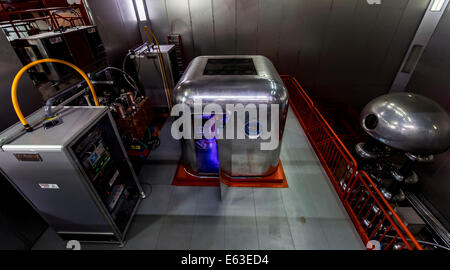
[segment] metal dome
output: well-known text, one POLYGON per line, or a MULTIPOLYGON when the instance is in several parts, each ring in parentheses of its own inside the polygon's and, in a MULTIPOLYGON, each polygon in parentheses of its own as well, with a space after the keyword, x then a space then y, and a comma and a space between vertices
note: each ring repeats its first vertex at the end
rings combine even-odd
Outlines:
POLYGON ((441 106, 434 101, 423 96, 411 93, 404 92, 388 94, 376 98, 366 105, 361 114, 360 122, 362 127, 369 135, 390 147, 415 154, 438 154, 446 151, 450 145, 450 116, 441 106))

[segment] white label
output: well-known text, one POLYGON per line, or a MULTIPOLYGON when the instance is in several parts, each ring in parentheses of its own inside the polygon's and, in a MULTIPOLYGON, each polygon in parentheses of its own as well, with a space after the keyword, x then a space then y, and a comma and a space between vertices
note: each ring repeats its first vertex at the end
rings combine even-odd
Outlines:
POLYGON ((43 189, 59 189, 59 186, 56 184, 40 183, 39 182, 39 186, 43 189))
POLYGON ((111 186, 113 185, 119 174, 119 173, 118 169, 114 174, 112 178, 110 179, 109 184, 111 186))
POLYGON ((91 28, 87 30, 89 34, 90 33, 95 33, 96 31, 96 29, 95 28, 91 28))

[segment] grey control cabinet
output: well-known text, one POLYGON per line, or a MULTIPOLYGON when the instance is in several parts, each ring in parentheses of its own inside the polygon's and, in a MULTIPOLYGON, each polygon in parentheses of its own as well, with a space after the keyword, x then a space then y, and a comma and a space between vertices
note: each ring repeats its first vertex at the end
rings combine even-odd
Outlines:
POLYGON ((123 243, 125 234, 140 202, 145 196, 123 146, 109 109, 105 107, 65 107, 59 111, 62 123, 46 130, 42 125, 35 126, 33 132, 20 134, 11 139, 7 129, 0 136, 0 141, 7 142, 1 145, 0 157, 1 171, 12 184, 64 240, 72 240, 102 242, 116 242, 123 243))

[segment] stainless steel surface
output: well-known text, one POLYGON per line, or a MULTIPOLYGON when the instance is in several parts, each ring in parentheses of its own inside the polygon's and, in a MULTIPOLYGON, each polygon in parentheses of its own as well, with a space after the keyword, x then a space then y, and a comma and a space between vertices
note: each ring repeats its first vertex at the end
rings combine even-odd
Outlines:
MULTIPOLYGON (((196 58, 191 62, 180 81, 173 91, 174 104, 183 103, 193 107, 195 100, 201 99, 204 105, 211 103, 219 104, 225 113, 225 104, 253 104, 257 105, 262 104, 279 104, 280 145, 274 150, 268 151, 260 150, 261 139, 252 139, 218 140, 219 164, 221 172, 232 176, 267 176, 277 169, 288 104, 288 92, 274 67, 266 57, 240 55, 242 56, 201 56, 196 58), (258 75, 212 75, 204 76, 203 72, 208 59, 216 58, 252 58, 258 75)), ((183 161, 185 165, 191 173, 199 174, 195 140, 182 140, 183 161)), ((270 110, 269 110, 268 122, 270 122, 270 110)))
POLYGON ((213 1, 189 1, 190 6, 190 11, 192 28, 192 32, 196 33, 193 37, 194 44, 201 44, 201 46, 194 46, 194 55, 210 55, 215 53, 214 26, 212 23, 207 23, 213 21, 213 8, 212 10, 213 1))
MULTIPOLYGON (((161 70, 157 48, 149 48, 138 54, 134 60, 136 66, 136 70, 138 70, 139 78, 144 87, 146 95, 150 98, 151 106, 157 108, 167 108, 169 107, 163 80, 161 70)), ((176 56, 171 57, 171 55, 175 53, 175 45, 160 45, 160 49, 163 56, 164 64, 168 82, 169 89, 173 89, 177 82, 176 80, 178 71, 173 71, 173 67, 177 63, 173 64, 172 61, 176 56)))
MULTIPOLYGON (((213 18, 212 23, 213 23, 215 46, 215 50, 213 54, 236 54, 236 30, 238 26, 236 23, 236 0, 213 0, 212 10, 213 18)), ((204 18, 204 23, 211 23, 211 21, 208 22, 206 18, 204 18)), ((202 46, 200 43, 196 46, 202 46)), ((194 36, 196 35, 194 32, 194 36)))
MULTIPOLYGON (((447 6, 445 13, 422 56, 408 85, 406 90, 423 95, 436 101, 450 113, 450 100, 448 78, 448 70, 450 70, 450 52, 447 45, 450 44, 450 6, 447 6)), ((427 206, 431 203, 434 207, 433 214, 439 217, 440 222, 450 231, 450 207, 448 207, 448 199, 450 196, 450 166, 450 151, 436 156, 433 162, 428 164, 418 164, 415 169, 420 179, 418 189, 429 202, 427 206)), ((446 243, 450 245, 450 240, 446 243)))
POLYGON ((59 113, 65 124, 49 129, 45 129, 39 125, 35 127, 33 132, 25 134, 19 137, 5 145, 2 146, 3 151, 9 152, 14 151, 24 151, 28 152, 39 151, 59 151, 66 146, 92 123, 99 118, 99 116, 108 109, 105 107, 100 107, 101 109, 93 107, 66 107, 65 110, 60 111, 59 113))
POLYGON ((106 109, 99 109, 69 110, 65 113, 64 120, 66 125, 55 127, 51 130, 45 130, 41 126, 32 133, 27 133, 6 145, 1 146, 4 152, 0 152, 0 157, 2 162, 1 169, 5 174, 24 195, 39 211, 46 221, 52 225, 56 231, 75 231, 106 232, 111 231, 108 221, 103 215, 90 196, 89 191, 80 180, 81 174, 73 164, 70 156, 64 148, 71 139, 80 133, 95 120, 105 113, 106 109), (17 153, 38 153, 42 158, 42 162, 19 162, 13 155, 17 153), (60 188, 56 190, 44 189, 39 188, 39 183, 57 184, 60 188))
MULTIPOLYGON (((0 131, 2 131, 19 121, 19 120, 12 106, 10 88, 15 75, 23 66, 5 35, 1 34, 0 37, 0 86, 2 90, 0 93, 0 110, 1 116, 0 127, 0 131)), ((40 108, 42 101, 38 91, 33 84, 27 73, 23 75, 17 92, 19 102, 24 115, 26 116, 40 108)))
MULTIPOLYGON (((257 35, 257 53, 268 57, 277 68, 278 69, 280 68, 278 54, 279 41, 282 30, 280 27, 281 22, 283 21, 286 15, 286 12, 289 12, 288 9, 284 9, 283 5, 277 0, 270 0, 266 1, 259 1, 259 8, 257 24, 258 31, 256 31, 257 35), (264 28, 264 31, 259 30, 264 28)), ((291 45, 291 42, 284 45, 291 45)))
MULTIPOLYGON (((107 107, 63 107, 59 113, 63 119, 63 123, 47 130, 37 125, 32 133, 25 133, 3 145, 0 153, 1 171, 5 176, 55 230, 64 234, 71 232, 76 234, 85 232, 89 234, 96 233, 101 234, 108 233, 116 236, 115 241, 122 241, 130 221, 119 228, 106 208, 91 181, 87 176, 72 149, 77 140, 98 123, 110 123, 110 137, 115 138, 116 144, 112 147, 124 158, 123 162, 128 165, 128 169, 137 187, 141 190, 128 159, 115 126, 114 121, 107 107), (40 161, 19 161, 16 154, 36 154, 40 155, 40 161), (41 184, 48 184, 57 185, 55 189, 43 189, 41 184)), ((8 130, 0 134, 2 138, 11 131, 8 130)), ((14 125, 20 127, 20 122, 14 125)), ((44 111, 40 110, 36 114, 44 111)))
POLYGON ((192 1, 146 0, 151 23, 160 40, 166 40, 169 33, 181 33, 188 63, 193 57, 208 53, 212 55, 235 54, 261 54, 272 60, 280 74, 290 74, 295 76, 310 95, 316 100, 332 101, 350 104, 359 110, 372 99, 389 91, 396 73, 429 3, 429 0, 383 0, 381 5, 369 5, 366 0, 333 1, 329 0, 266 0, 262 1, 222 0, 198 0, 192 1))
POLYGON ((400 67, 391 87, 391 92, 402 91, 408 90, 405 88, 414 72, 416 66, 436 29, 449 3, 449 0, 434 0, 429 2, 429 5, 418 28, 400 67), (443 1, 441 8, 441 10, 431 10, 438 1, 443 1))
POLYGON ((450 115, 439 104, 423 96, 412 93, 393 93, 378 97, 367 104, 361 114, 361 125, 366 132, 371 136, 385 144, 397 149, 415 154, 438 154, 446 151, 450 146, 450 115))
POLYGON ((449 5, 440 21, 436 30, 423 54, 407 87, 407 90, 430 98, 434 100, 449 111, 450 111, 450 99, 448 83, 448 71, 450 68, 450 53, 448 50, 448 44, 450 44, 450 5, 449 5))
MULTIPOLYGON (((190 0, 165 0, 166 5, 166 9, 170 33, 179 34, 182 36, 184 53, 186 58, 188 61, 194 57, 195 57, 194 51, 194 47, 199 45, 194 45, 191 17, 189 4, 190 0)), ((161 40, 167 40, 167 32, 161 40)), ((148 10, 152 8, 151 6, 147 6, 148 10)), ((157 28, 157 25, 151 25, 157 28)))
POLYGON ((93 19, 93 23, 97 25, 97 28, 104 44, 109 64, 117 67, 121 66, 122 60, 128 49, 133 48, 142 43, 142 39, 140 34, 139 27, 134 8, 133 1, 112 0, 84 0, 93 19))
MULTIPOLYGON (((152 27, 152 31, 153 31, 157 38, 161 43, 165 43, 167 40, 167 34, 171 32, 170 28, 169 23, 166 4, 166 0, 145 0, 150 23, 152 27)), ((146 36, 144 32, 142 32, 142 41, 148 41, 146 36)))
POLYGON ((237 0, 236 3, 236 54, 245 54, 250 55, 257 54, 258 27, 259 0, 251 0, 241 1, 237 0))

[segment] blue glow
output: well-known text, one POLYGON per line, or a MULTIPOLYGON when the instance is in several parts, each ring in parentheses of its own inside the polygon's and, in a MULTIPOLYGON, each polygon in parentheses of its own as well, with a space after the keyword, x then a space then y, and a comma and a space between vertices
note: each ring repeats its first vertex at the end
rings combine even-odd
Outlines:
POLYGON ((260 134, 261 130, 261 128, 259 122, 250 122, 245 125, 245 131, 247 135, 251 136, 255 136, 260 134))
POLYGON ((196 151, 198 171, 202 173, 219 173, 218 145, 215 138, 209 140, 204 138, 196 141, 196 151))
MULTIPOLYGON (((219 173, 219 168, 218 147, 217 142, 215 138, 211 139, 206 139, 204 136, 203 138, 195 141, 196 147, 197 165, 199 173, 219 173)), ((215 115, 203 115, 204 122, 205 122, 215 115)), ((213 133, 215 130, 215 125, 213 125, 211 129, 213 133)))

